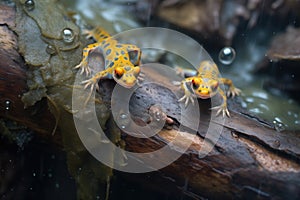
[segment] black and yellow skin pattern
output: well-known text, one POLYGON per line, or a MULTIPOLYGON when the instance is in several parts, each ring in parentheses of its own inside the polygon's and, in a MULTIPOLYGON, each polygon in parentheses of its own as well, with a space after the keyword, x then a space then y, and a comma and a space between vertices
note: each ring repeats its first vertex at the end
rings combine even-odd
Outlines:
POLYGON ((99 27, 95 27, 97 28, 90 30, 84 32, 87 34, 87 38, 94 38, 96 41, 96 43, 91 44, 84 48, 83 51, 82 61, 74 68, 81 68, 81 73, 85 72, 88 76, 91 72, 88 64, 88 57, 91 51, 95 50, 96 48, 100 49, 103 54, 105 62, 105 66, 104 70, 96 73, 89 79, 82 82, 85 84, 85 88, 91 86, 91 91, 101 78, 113 78, 117 83, 126 88, 130 88, 134 86, 137 82, 140 71, 141 50, 137 46, 130 44, 124 44, 118 43, 118 41, 112 38, 106 31, 99 27))
POLYGON ((197 71, 197 75, 192 77, 186 78, 182 81, 180 85, 184 92, 184 96, 178 100, 181 102, 185 100, 185 106, 187 106, 190 100, 194 104, 194 98, 199 98, 204 99, 211 98, 217 94, 221 95, 222 101, 222 105, 212 108, 217 110, 217 116, 222 112, 224 118, 226 116, 230 117, 230 114, 227 108, 227 96, 231 96, 233 97, 240 94, 241 90, 235 87, 230 79, 220 77, 220 73, 216 64, 211 61, 206 60, 201 62, 199 67, 197 71), (228 90, 226 94, 224 90, 220 85, 222 84, 228 86, 228 90))

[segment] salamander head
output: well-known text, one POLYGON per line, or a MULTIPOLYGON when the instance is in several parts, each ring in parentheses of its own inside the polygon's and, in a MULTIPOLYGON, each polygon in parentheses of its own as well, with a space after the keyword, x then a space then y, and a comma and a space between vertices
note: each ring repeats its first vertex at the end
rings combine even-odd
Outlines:
POLYGON ((193 90, 195 95, 200 98, 203 99, 211 98, 212 97, 217 93, 219 85, 219 82, 215 80, 205 80, 199 77, 194 77, 191 82, 191 86, 193 90))
POLYGON ((128 65, 127 65, 120 67, 116 67, 113 72, 113 77, 116 82, 122 86, 126 88, 130 88, 134 86, 136 84, 138 76, 139 76, 140 72, 140 67, 138 66, 128 65))

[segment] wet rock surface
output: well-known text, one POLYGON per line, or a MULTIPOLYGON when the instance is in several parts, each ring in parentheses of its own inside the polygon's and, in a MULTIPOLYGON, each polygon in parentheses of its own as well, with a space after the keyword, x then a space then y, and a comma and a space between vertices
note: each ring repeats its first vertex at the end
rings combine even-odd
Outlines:
POLYGON ((236 0, 232 1, 225 1, 221 0, 215 1, 201 1, 193 0, 189 1, 171 0, 157 1, 141 0, 143 1, 138 1, 136 6, 137 14, 142 20, 148 20, 152 16, 157 17, 164 21, 192 32, 198 37, 219 45, 223 44, 230 45, 241 27, 251 29, 256 26, 259 21, 263 18, 272 17, 277 20, 282 21, 286 20, 294 16, 298 17, 292 23, 299 23, 299 13, 300 3, 295 1, 280 0, 274 1, 251 0, 245 1, 236 0))
POLYGON ((273 38, 270 46, 266 54, 267 57, 256 70, 259 72, 263 71, 269 73, 268 81, 267 79, 264 84, 265 88, 274 92, 272 93, 284 92, 293 97, 300 100, 300 51, 300 28, 288 27, 286 31, 273 38))
POLYGON ((280 60, 285 60, 296 61, 300 62, 300 28, 288 27, 285 33, 279 35, 273 38, 273 40, 269 49, 267 53, 268 58, 275 61, 280 60))

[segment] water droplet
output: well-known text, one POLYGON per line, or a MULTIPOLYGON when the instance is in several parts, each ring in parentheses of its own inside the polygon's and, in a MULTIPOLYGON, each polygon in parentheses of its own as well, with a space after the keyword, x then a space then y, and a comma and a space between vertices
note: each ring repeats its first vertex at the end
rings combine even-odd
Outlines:
POLYGON ((35 7, 35 4, 33 0, 28 0, 25 2, 25 6, 28 11, 32 11, 35 7))
POLYGON ((54 46, 50 45, 48 45, 46 49, 46 52, 51 55, 52 55, 56 54, 56 50, 54 46))
POLYGON ((5 103, 5 110, 10 110, 11 102, 8 100, 6 100, 5 103))
POLYGON ((250 97, 248 97, 244 100, 249 103, 253 103, 254 102, 254 98, 250 97))
POLYGON ((123 119, 127 119, 128 117, 128 115, 124 113, 122 113, 121 115, 120 113, 120 118, 123 119))
POLYGON ((247 108, 247 104, 244 100, 243 102, 242 100, 241 105, 243 108, 247 108))
POLYGON ((222 64, 227 65, 231 64, 234 60, 236 56, 236 54, 235 50, 231 47, 225 47, 222 49, 221 50, 219 54, 219 60, 222 64))
POLYGON ((278 117, 276 117, 273 121, 274 127, 276 131, 280 132, 285 130, 285 129, 284 125, 278 117))
POLYGON ((51 178, 52 176, 51 172, 50 174, 49 172, 48 177, 51 178))
POLYGON ((72 43, 74 40, 74 34, 72 30, 68 28, 64 28, 66 29, 63 29, 62 33, 64 42, 67 43, 72 43))
POLYGON ((154 119, 159 122, 160 121, 162 120, 162 115, 161 111, 156 111, 154 114, 154 119))
POLYGON ((231 133, 232 137, 237 138, 239 137, 235 131, 232 131, 231 133))
POLYGON ((55 186, 57 188, 61 187, 60 186, 59 183, 56 183, 55 186))
POLYGON ((36 175, 36 173, 33 173, 34 178, 36 175))
POLYGON ((125 113, 121 113, 119 116, 117 121, 119 125, 122 129, 125 129, 128 124, 130 123, 130 119, 129 115, 125 113))
POLYGON ((260 114, 264 112, 260 110, 262 109, 256 108, 252 108, 250 109, 249 110, 249 111, 256 114, 260 114))
POLYGON ((279 140, 275 140, 273 143, 273 147, 278 148, 280 145, 280 141, 279 140))
POLYGON ((282 123, 282 120, 278 117, 273 118, 278 122, 282 123))

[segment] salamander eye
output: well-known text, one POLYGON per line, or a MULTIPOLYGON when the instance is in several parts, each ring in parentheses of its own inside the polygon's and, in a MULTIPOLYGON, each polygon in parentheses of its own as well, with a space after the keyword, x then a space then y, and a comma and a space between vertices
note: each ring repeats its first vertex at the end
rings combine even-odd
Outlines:
POLYGON ((192 87, 195 89, 199 87, 199 81, 195 78, 196 79, 192 79, 192 87))
POLYGON ((114 71, 115 76, 118 80, 119 79, 123 76, 124 72, 124 69, 119 67, 117 67, 114 71))
POLYGON ((132 64, 133 63, 135 65, 139 65, 140 59, 141 54, 139 50, 133 50, 128 52, 129 58, 132 64))

